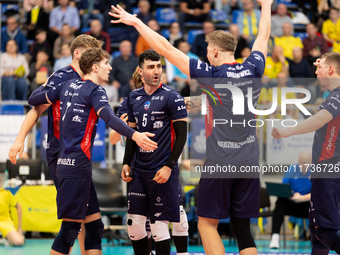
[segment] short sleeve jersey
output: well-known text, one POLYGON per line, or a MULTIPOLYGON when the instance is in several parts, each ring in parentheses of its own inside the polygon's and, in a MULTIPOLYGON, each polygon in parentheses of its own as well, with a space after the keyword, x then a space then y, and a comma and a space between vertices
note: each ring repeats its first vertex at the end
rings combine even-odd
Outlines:
MULTIPOLYGON (((59 147, 60 131, 59 122, 60 124, 60 102, 56 101, 49 107, 48 112, 48 128, 47 149, 46 151, 48 163, 58 158, 59 147)), ((73 79, 77 78, 81 78, 74 68, 71 65, 60 69, 57 71, 50 77, 46 86, 46 89, 52 88, 58 85, 63 82, 73 79)))
POLYGON ((104 107, 110 107, 106 91, 100 86, 89 80, 74 79, 61 84, 47 91, 48 98, 53 102, 60 100, 60 107, 61 111, 60 120, 60 150, 57 165, 57 178, 74 178, 91 177, 92 171, 92 167, 91 160, 93 144, 96 132, 99 117, 97 115, 98 110, 104 107))
MULTIPOLYGON (((187 117, 187 112, 183 97, 174 89, 161 83, 159 87, 153 94, 149 95, 145 92, 143 87, 130 92, 127 100, 128 108, 128 121, 137 124, 137 130, 140 132, 150 132, 156 134, 151 139, 158 143, 158 148, 155 150, 147 151, 137 146, 135 161, 133 167, 134 169, 144 171, 153 171, 158 170, 165 165, 170 155, 175 138, 175 134, 172 125, 172 121, 185 118, 187 117)), ((178 168, 178 164, 176 164, 173 169, 174 177, 178 168)))
POLYGON ((195 59, 190 59, 190 77, 197 80, 202 87, 207 96, 208 101, 207 106, 207 113, 205 117, 206 123, 205 127, 207 140, 206 150, 207 152, 206 157, 217 162, 239 162, 258 157, 259 151, 256 134, 255 124, 255 116, 248 108, 247 98, 250 97, 252 106, 256 109, 257 102, 261 91, 261 78, 263 74, 265 65, 265 59, 262 53, 257 51, 253 51, 243 64, 236 63, 228 64, 224 64, 218 67, 210 66, 206 63, 195 59), (244 110, 243 114, 234 114, 232 105, 236 102, 240 103, 244 105, 237 104, 244 110), (217 84, 228 85, 228 87, 218 88, 217 84), (248 94, 248 88, 252 88, 252 94, 248 94))
POLYGON ((340 88, 338 87, 330 92, 330 93, 324 102, 320 106, 320 110, 324 109, 331 113, 333 117, 332 121, 329 122, 325 125, 319 129, 315 131, 313 146, 313 164, 322 163, 332 163, 340 161, 340 135, 339 131, 340 123, 340 88))
POLYGON ((0 188, 0 222, 3 221, 11 221, 11 217, 10 212, 11 207, 12 207, 16 206, 17 202, 17 200, 10 191, 3 189, 5 188, 0 188))

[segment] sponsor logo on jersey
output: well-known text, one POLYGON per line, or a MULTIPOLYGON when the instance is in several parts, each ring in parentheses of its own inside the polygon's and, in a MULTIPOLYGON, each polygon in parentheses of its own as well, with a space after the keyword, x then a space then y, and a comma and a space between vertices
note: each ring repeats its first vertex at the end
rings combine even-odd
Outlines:
POLYGON ((162 212, 158 212, 160 213, 155 213, 154 216, 156 217, 160 217, 162 214, 162 212))
POLYGON ((255 59, 263 61, 262 57, 261 56, 257 54, 253 54, 255 58, 255 59))
POLYGON ((160 96, 152 96, 152 99, 150 100, 159 100, 160 98, 160 96))
POLYGON ((145 102, 144 107, 145 110, 148 110, 150 106, 150 101, 146 101, 148 102, 145 102))
POLYGON ((75 166, 76 159, 66 158, 58 158, 57 165, 62 165, 71 166, 75 166))
POLYGON ((84 110, 82 109, 78 109, 74 108, 73 111, 76 112, 84 113, 84 110))
POLYGON ((144 197, 146 196, 146 194, 131 192, 129 192, 128 195, 129 196, 144 197))
POLYGON ((177 110, 179 111, 187 109, 186 108, 186 106, 185 105, 182 105, 178 106, 177 110))
POLYGON ((140 96, 136 97, 136 99, 137 101, 141 99, 142 97, 143 96, 140 96))
POLYGON ((162 86, 163 89, 167 91, 170 91, 170 89, 169 89, 164 86, 162 86))
POLYGON ((85 105, 77 103, 73 104, 76 106, 85 107, 85 105))
POLYGON ((73 71, 73 70, 74 69, 70 69, 65 72, 70 73, 73 71))
POLYGON ((141 148, 139 148, 139 151, 142 153, 152 153, 155 151, 153 150, 145 150, 141 148))
POLYGON ((83 85, 76 85, 75 83, 71 83, 70 86, 70 88, 74 88, 72 89, 76 90, 80 89, 83 85))
POLYGON ((163 121, 155 121, 153 124, 153 128, 156 129, 162 128, 163 126, 163 121))
POLYGON ((184 101, 183 97, 182 99, 175 99, 174 103, 175 102, 184 101))
POLYGON ((82 123, 82 119, 77 115, 75 115, 72 119, 73 122, 77 122, 82 123))
POLYGON ((164 114, 164 111, 152 111, 151 114, 164 114))

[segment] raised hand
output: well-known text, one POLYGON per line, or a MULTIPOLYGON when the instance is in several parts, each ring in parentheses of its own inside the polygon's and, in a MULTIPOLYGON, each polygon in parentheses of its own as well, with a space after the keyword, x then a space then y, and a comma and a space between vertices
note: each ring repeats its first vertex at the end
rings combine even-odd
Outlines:
POLYGON ((131 25, 132 26, 137 19, 136 14, 133 15, 125 11, 121 6, 117 5, 117 7, 116 7, 112 5, 111 7, 112 9, 109 13, 109 15, 115 18, 118 18, 115 20, 111 20, 111 23, 123 23, 127 25, 131 25))

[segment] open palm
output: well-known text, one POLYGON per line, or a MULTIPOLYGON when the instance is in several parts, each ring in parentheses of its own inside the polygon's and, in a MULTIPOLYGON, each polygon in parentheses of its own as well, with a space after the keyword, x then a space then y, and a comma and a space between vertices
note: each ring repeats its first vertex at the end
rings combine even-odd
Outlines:
POLYGON ((111 20, 111 23, 123 23, 127 25, 133 25, 133 23, 137 20, 136 15, 136 14, 133 15, 125 11, 121 6, 117 5, 117 7, 116 7, 112 5, 111 7, 112 9, 110 13, 109 11, 109 15, 115 18, 118 18, 115 20, 111 20))

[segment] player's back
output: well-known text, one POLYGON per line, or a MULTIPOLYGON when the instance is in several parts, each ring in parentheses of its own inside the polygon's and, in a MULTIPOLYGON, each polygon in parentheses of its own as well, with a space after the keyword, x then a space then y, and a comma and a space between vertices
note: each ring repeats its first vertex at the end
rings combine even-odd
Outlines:
MULTIPOLYGON (((47 158, 48 163, 58 158, 59 147, 60 131, 60 103, 61 102, 57 101, 50 106, 48 110, 48 129, 47 148, 46 152, 47 158)), ((73 66, 69 65, 56 71, 48 80, 46 88, 52 88, 57 86, 61 83, 66 81, 80 77, 76 70, 75 70, 73 66)))
POLYGON ((265 59, 262 53, 255 51, 245 60, 243 64, 236 63, 224 64, 220 66, 211 66, 199 60, 190 59, 190 69, 191 77, 196 79, 202 86, 208 100, 207 106, 206 123, 207 149, 207 158, 232 162, 238 162, 243 161, 245 157, 256 157, 259 153, 256 135, 256 121, 255 115, 249 109, 249 104, 256 109, 257 103, 261 89, 261 79, 264 71, 265 63, 265 59))

